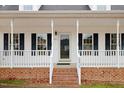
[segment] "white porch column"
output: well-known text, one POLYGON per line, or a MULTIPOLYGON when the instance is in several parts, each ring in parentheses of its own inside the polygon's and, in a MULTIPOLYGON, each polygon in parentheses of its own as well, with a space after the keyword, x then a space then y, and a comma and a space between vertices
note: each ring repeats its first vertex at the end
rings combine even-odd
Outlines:
POLYGON ((54 30, 54 22, 52 18, 51 22, 51 26, 52 34, 52 47, 51 45, 52 49, 52 57, 53 55, 53 48, 54 42, 53 42, 54 30))
POLYGON ((11 69, 13 66, 13 33, 14 29, 13 22, 15 20, 11 19, 10 25, 11 29, 11 69))
POLYGON ((78 39, 79 27, 79 20, 77 18, 76 25, 77 37, 77 59, 78 57, 77 62, 77 68, 78 80, 79 85, 81 85, 81 74, 80 61, 78 50, 78 39))
POLYGON ((118 69, 120 67, 119 64, 119 32, 120 28, 119 25, 120 27, 120 22, 118 18, 117 23, 117 57, 118 65, 118 69))
POLYGON ((78 49, 78 39, 79 27, 79 20, 77 18, 76 25, 77 37, 77 56, 79 56, 78 49))
POLYGON ((53 41, 54 31, 54 22, 52 18, 51 21, 51 26, 52 38, 52 44, 51 49, 52 49, 50 62, 50 70, 49 79, 49 83, 52 84, 52 80, 53 70, 53 43, 54 45, 53 41))

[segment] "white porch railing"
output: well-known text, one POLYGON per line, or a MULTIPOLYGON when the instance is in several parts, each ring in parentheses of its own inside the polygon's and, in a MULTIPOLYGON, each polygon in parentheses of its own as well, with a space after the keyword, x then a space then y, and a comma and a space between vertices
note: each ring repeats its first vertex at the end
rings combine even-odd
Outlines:
POLYGON ((80 66, 83 67, 124 67, 124 60, 123 62, 124 58, 124 50, 118 50, 120 51, 114 50, 79 50, 78 53, 79 51, 80 59, 80 66))
POLYGON ((12 50, 8 50, 4 51, 0 51, 0 67, 49 67, 50 63, 50 60, 51 50, 16 50, 10 51, 12 50), (11 61, 12 59, 12 63, 11 61))

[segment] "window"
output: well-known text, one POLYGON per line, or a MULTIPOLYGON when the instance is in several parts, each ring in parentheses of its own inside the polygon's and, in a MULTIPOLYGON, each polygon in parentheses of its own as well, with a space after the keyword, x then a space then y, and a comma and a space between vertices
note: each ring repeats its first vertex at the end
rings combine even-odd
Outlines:
POLYGON ((117 48, 117 34, 115 33, 106 33, 105 36, 105 49, 108 50, 116 50, 117 48))
POLYGON ((93 45, 92 42, 92 38, 93 40, 92 34, 83 34, 83 50, 92 50, 93 45))
MULTIPOLYGON (((52 34, 50 33, 45 33, 47 34, 43 33, 39 34, 40 33, 35 34, 37 33, 32 33, 31 36, 31 49, 33 50, 51 50, 52 42, 52 34)), ((31 54, 33 56, 37 56, 44 55, 44 51, 32 51, 31 54)), ((49 51, 48 51, 47 55, 50 56, 51 52, 49 51)))
POLYGON ((24 5, 24 10, 33 10, 33 6, 31 5, 24 5))
POLYGON ((90 5, 88 6, 92 9, 90 10, 99 10, 100 11, 111 10, 111 5, 90 5))
POLYGON ((97 5, 97 10, 107 10, 107 6, 105 5, 97 5))
POLYGON ((43 33, 39 34, 38 32, 38 34, 34 33, 32 33, 31 40, 32 38, 32 43, 31 44, 32 48, 31 46, 32 50, 51 50, 52 42, 52 37, 51 33, 46 33, 48 34, 43 33))
POLYGON ((80 50, 98 50, 98 33, 90 34, 85 34, 79 33, 78 40, 79 51, 80 50))
POLYGON ((19 11, 38 11, 41 6, 42 5, 19 5, 19 11))
MULTIPOLYGON (((22 33, 14 33, 13 36, 13 50, 24 50, 24 34, 22 33)), ((4 50, 11 50, 11 34, 9 33, 4 33, 4 50)))
POLYGON ((36 42, 36 50, 46 50, 47 48, 47 34, 37 34, 37 35, 36 39, 37 37, 36 42))

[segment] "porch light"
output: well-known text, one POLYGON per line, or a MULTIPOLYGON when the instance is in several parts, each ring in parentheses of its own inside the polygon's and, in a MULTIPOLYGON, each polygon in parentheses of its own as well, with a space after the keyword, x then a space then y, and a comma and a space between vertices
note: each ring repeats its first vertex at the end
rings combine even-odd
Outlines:
POLYGON ((57 35, 57 31, 55 31, 55 35, 57 35))

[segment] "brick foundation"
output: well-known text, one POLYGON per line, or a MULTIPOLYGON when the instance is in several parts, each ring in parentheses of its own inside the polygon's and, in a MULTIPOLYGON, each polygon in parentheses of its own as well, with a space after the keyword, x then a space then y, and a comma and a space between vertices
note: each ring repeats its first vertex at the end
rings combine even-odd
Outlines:
MULTIPOLYGON (((81 68, 81 78, 82 84, 86 84, 99 83, 107 83, 105 82, 113 83, 124 84, 124 68, 118 68, 120 69, 116 68, 81 68)), ((8 79, 6 80, 11 79, 9 80, 13 79, 17 79, 28 80, 34 83, 36 82, 37 83, 47 83, 48 85, 49 81, 49 68, 11 68, 13 69, 9 68, 0 68, 0 79, 3 80, 8 79)))
POLYGON ((124 84, 124 68, 81 68, 81 78, 82 84, 86 84, 97 83, 107 83, 105 82, 113 83, 124 84))
POLYGON ((24 80, 31 80, 34 84, 35 82, 36 81, 42 83, 49 83, 49 68, 0 68, 0 79, 3 80, 8 79, 6 80, 10 79, 8 80, 12 79, 15 80, 13 79, 18 79, 21 80, 19 79, 24 80))

